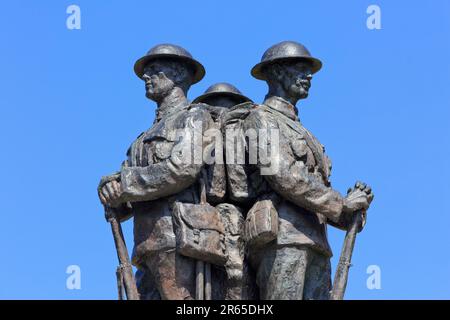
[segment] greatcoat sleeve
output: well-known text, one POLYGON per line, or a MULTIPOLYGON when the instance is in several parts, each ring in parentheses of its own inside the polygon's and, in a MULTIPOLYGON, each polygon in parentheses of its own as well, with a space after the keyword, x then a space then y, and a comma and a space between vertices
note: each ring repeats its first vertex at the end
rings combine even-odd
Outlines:
POLYGON ((170 143, 172 147, 168 158, 156 163, 143 167, 126 167, 122 169, 121 173, 122 201, 128 201, 132 202, 143 201, 149 201, 176 194, 187 188, 195 182, 203 166, 203 157, 194 159, 195 148, 201 152, 207 147, 208 140, 202 139, 202 133, 212 126, 212 119, 208 112, 199 108, 188 110, 188 115, 184 118, 182 127, 172 129, 177 131, 178 140, 174 141, 164 141, 164 143, 170 143), (194 140, 194 131, 197 138, 200 134, 200 140, 194 140))
MULTIPOLYGON (((285 129, 280 131, 280 126, 273 114, 259 110, 254 110, 247 118, 244 126, 247 130, 251 128, 256 130, 259 136, 266 131, 267 143, 258 143, 258 148, 257 167, 260 169, 261 173, 270 166, 271 168, 264 177, 272 188, 281 196, 299 206, 312 212, 323 214, 329 219, 336 223, 340 223, 343 206, 343 198, 340 193, 325 185, 317 172, 311 172, 311 169, 306 165, 304 157, 293 149, 293 141, 298 142, 298 137, 292 136, 285 129), (278 139, 275 134, 271 134, 271 129, 278 130, 278 139), (278 144, 278 149, 274 148, 275 144, 278 144), (264 159, 263 160, 263 155, 267 155, 264 159)), ((253 147, 249 145, 249 153, 253 147)))

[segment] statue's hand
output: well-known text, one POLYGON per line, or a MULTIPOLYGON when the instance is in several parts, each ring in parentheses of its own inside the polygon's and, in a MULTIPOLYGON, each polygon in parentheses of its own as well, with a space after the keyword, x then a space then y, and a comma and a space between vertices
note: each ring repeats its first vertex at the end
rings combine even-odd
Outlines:
POLYGON ((357 182, 353 188, 349 188, 347 194, 346 198, 344 200, 344 205, 343 212, 348 216, 346 220, 351 221, 353 220, 353 214, 362 214, 361 224, 359 227, 359 232, 363 229, 366 223, 367 214, 367 210, 374 197, 372 190, 369 186, 364 183, 357 182))
POLYGON ((98 195, 101 201, 104 206, 108 206, 113 208, 117 207, 121 204, 120 199, 122 193, 121 186, 119 180, 120 176, 116 175, 106 177, 102 178, 98 188, 98 195))
POLYGON ((350 188, 347 193, 347 195, 344 200, 344 206, 343 211, 349 213, 362 210, 364 211, 368 209, 374 197, 371 188, 365 184, 357 181, 354 188, 350 188))

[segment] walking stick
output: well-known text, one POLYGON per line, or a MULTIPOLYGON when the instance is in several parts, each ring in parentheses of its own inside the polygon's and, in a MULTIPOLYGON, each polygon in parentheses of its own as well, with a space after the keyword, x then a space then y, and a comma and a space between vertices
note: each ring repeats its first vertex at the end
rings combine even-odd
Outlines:
MULTIPOLYGON (((212 296, 211 283, 211 264, 198 260, 196 263, 196 300, 211 300, 212 296)), ((200 204, 207 204, 206 193, 206 174, 203 169, 201 173, 200 184, 200 204)))
POLYGON ((200 260, 196 260, 196 300, 212 300, 211 274, 211 263, 206 263, 200 260))
POLYGON ((348 280, 349 269, 351 266, 351 260, 356 238, 358 231, 359 226, 362 220, 362 216, 363 212, 359 211, 354 214, 353 219, 347 232, 344 241, 336 271, 332 289, 330 297, 331 300, 343 300, 348 280))
POLYGON ((197 259, 196 264, 196 286, 195 299, 198 300, 204 300, 204 262, 197 259))
POLYGON ((108 222, 110 223, 116 249, 119 262, 119 265, 116 272, 117 280, 123 282, 118 284, 119 295, 119 299, 123 299, 122 290, 122 284, 125 290, 127 300, 139 300, 139 295, 135 281, 133 272, 121 227, 120 222, 114 209, 109 207, 105 207, 105 216, 108 222))
POLYGON ((116 275, 118 294, 118 300, 124 300, 124 296, 123 295, 124 291, 123 284, 123 278, 122 274, 121 269, 120 267, 117 267, 116 271, 116 275))

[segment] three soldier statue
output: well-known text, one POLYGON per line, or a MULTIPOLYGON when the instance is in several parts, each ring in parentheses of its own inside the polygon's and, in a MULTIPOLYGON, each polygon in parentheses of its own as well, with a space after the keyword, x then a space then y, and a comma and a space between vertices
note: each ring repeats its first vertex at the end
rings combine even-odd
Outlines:
MULTIPOLYGON (((351 248, 342 261, 343 273, 348 266, 354 242, 354 233, 361 231, 364 225, 366 212, 373 198, 371 187, 359 182, 344 196, 330 186, 331 163, 322 145, 299 121, 296 103, 307 97, 313 75, 321 69, 322 61, 313 57, 303 45, 289 40, 270 47, 250 74, 268 84, 268 92, 262 104, 255 103, 230 84, 218 83, 207 89, 205 93, 191 102, 186 98, 189 87, 203 79, 205 68, 180 46, 165 44, 157 45, 135 63, 134 72, 145 82, 146 96, 157 104, 155 120, 151 128, 139 135, 130 148, 119 172, 102 178, 98 188, 99 197, 106 209, 108 221, 114 222, 116 245, 121 242, 120 222, 132 217, 134 222, 134 245, 131 261, 138 271, 133 275, 123 253, 124 245, 117 246, 122 269, 129 271, 119 277, 124 283, 128 298, 185 300, 190 299, 333 299, 330 260, 332 254, 327 238, 327 224, 348 231, 351 248)), ((342 284, 337 290, 345 290, 345 276, 342 284)))

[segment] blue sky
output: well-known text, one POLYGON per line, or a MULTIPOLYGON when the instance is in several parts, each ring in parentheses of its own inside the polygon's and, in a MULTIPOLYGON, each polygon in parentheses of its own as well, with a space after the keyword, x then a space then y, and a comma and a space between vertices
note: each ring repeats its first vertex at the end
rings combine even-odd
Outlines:
MULTIPOLYGON (((132 72, 133 62, 156 43, 169 42, 183 45, 206 67, 207 73, 203 81, 192 87, 189 96, 192 100, 215 81, 231 82, 256 101, 261 101, 266 91, 265 83, 252 78, 248 72, 269 46, 284 39, 303 42, 325 65, 314 79, 309 98, 298 105, 302 122, 321 140, 333 162, 332 184, 343 193, 359 179, 371 184, 375 193, 366 228, 358 237, 346 297, 350 299, 450 299, 450 207, 448 197, 450 190, 449 148, 450 128, 450 2, 442 0, 428 1, 274 1, 170 1, 4 1, 0 15, 1 57, 0 61, 1 115, 0 138, 3 155, 0 159, 3 181, 0 185, 2 228, 0 239, 2 262, 0 266, 0 298, 48 299, 116 299, 115 269, 117 262, 111 234, 96 194, 99 178, 118 169, 129 143, 153 122, 155 105, 144 97, 144 85, 132 72), (81 290, 67 290, 66 285, 66 267, 74 264, 81 267, 81 290), (66 9, 71 3, 81 7, 81 30, 67 30, 66 9), (368 30, 366 9, 371 3, 381 7, 381 30, 368 30), (378 265, 381 270, 381 290, 369 290, 366 286, 368 265, 378 265)), ((335 255, 332 262, 335 269, 344 233, 330 228, 330 239, 335 255)), ((129 246, 132 242, 132 222, 126 222, 124 228, 129 246)))

